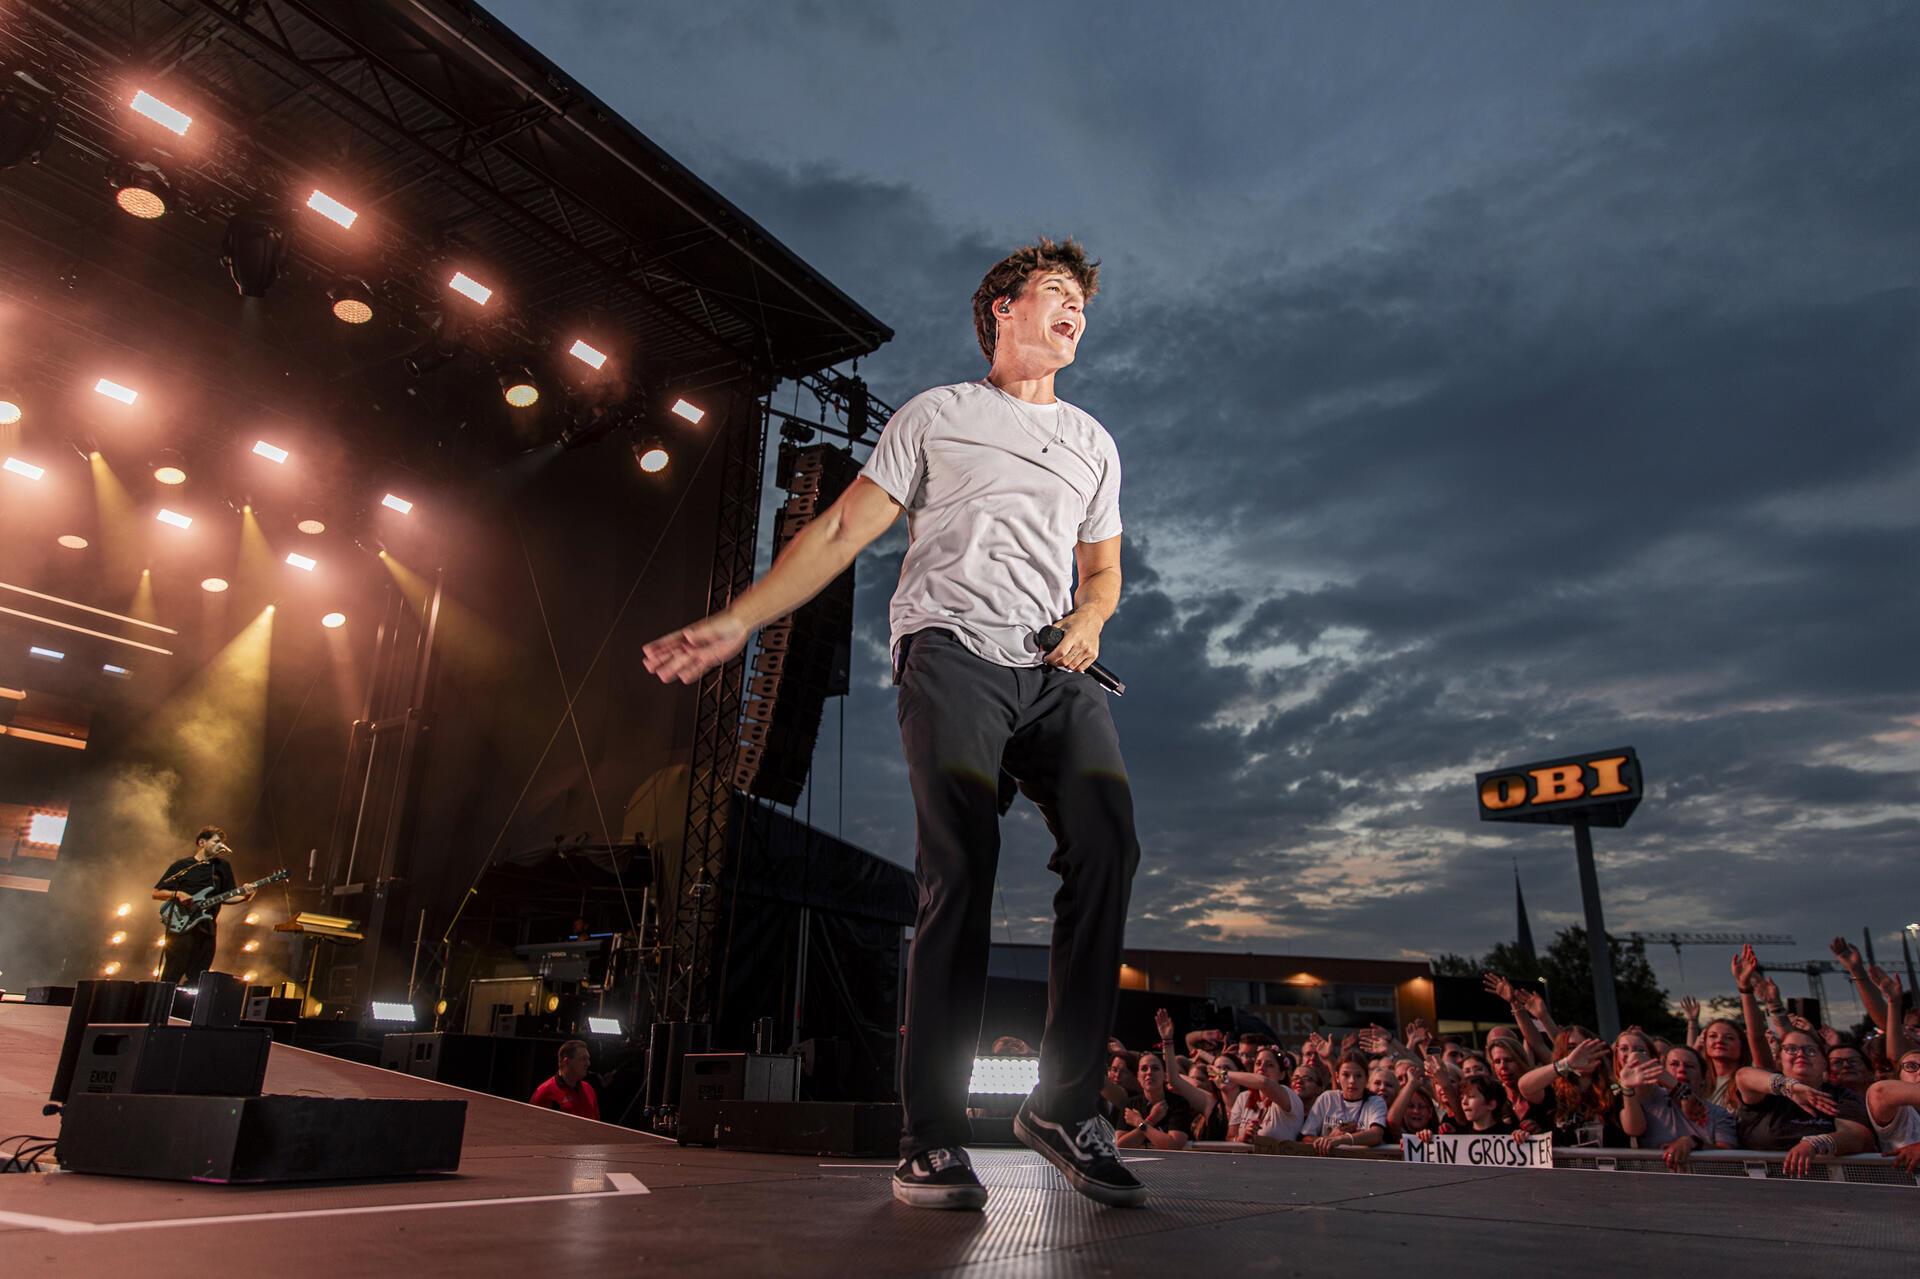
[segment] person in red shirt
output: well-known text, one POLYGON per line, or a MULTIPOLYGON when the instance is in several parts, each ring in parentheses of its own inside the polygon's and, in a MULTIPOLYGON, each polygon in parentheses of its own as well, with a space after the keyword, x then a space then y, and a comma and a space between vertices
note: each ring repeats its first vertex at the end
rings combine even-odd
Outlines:
POLYGON ((598 1121, 600 1117, 596 1091, 586 1078, 591 1061, 588 1045, 583 1041, 569 1040, 558 1049, 558 1073, 538 1087, 530 1099, 531 1104, 559 1110, 584 1118, 598 1121))

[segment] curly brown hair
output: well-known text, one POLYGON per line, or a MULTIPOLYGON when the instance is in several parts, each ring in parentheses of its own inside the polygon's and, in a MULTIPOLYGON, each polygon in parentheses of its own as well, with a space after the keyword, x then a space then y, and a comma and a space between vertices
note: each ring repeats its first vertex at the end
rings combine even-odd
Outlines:
POLYGON ((976 336, 982 351, 989 362, 993 360, 997 339, 997 324, 992 315, 993 304, 1001 297, 1016 301, 1036 274, 1057 271, 1067 273, 1080 288, 1086 301, 1090 301, 1098 292, 1099 260, 1089 260, 1083 246, 1070 237, 1061 243, 1042 236, 1037 243, 1018 249, 987 272, 973 297, 973 307, 976 336))

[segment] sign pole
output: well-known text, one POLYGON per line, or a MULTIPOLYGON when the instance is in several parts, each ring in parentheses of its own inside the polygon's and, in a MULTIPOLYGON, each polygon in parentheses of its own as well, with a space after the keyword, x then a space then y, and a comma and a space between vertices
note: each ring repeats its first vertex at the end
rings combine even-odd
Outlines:
POLYGON ((1579 878, 1584 906, 1593 982, 1598 1034, 1610 1041, 1617 1037, 1621 1030, 1610 950, 1603 919, 1589 823, 1585 815, 1578 815, 1573 822, 1579 878))

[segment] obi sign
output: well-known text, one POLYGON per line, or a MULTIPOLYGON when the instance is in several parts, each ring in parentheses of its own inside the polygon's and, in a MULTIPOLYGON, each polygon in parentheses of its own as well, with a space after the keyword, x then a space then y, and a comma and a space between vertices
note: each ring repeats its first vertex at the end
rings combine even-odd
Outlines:
POLYGON ((1623 827, 1642 797, 1642 775, 1636 753, 1629 747, 1492 770, 1476 774, 1480 815, 1482 820, 1623 827))
POLYGON ((1424 1139, 1410 1135, 1402 1138, 1402 1151, 1405 1162, 1496 1168, 1550 1168, 1552 1164, 1552 1134, 1530 1135, 1468 1134, 1432 1135, 1424 1139))

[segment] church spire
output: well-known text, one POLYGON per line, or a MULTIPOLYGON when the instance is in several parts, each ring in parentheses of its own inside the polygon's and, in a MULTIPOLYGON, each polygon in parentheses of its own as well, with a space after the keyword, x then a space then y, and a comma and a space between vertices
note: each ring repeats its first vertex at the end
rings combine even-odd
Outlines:
POLYGON ((1514 877, 1516 900, 1517 926, 1517 948, 1531 962, 1537 966, 1538 958, 1531 930, 1518 872, 1517 858, 1514 862, 1514 877))

